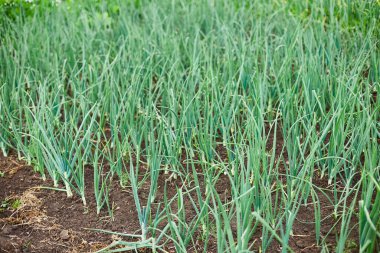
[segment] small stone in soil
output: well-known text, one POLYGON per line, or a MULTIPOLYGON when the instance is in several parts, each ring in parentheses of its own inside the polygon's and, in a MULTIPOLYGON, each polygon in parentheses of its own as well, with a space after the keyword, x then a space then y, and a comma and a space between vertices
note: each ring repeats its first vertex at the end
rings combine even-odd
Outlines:
POLYGON ((306 247, 305 242, 305 241, 301 239, 301 240, 296 241, 296 245, 302 249, 306 247))
POLYGON ((5 226, 2 231, 4 233, 2 234, 8 235, 12 233, 13 229, 11 226, 5 226))
POLYGON ((60 234, 60 238, 63 240, 68 240, 70 238, 68 230, 62 230, 60 234))
POLYGON ((308 246, 308 242, 305 240, 301 239, 301 240, 296 241, 296 245, 301 248, 304 248, 308 246))

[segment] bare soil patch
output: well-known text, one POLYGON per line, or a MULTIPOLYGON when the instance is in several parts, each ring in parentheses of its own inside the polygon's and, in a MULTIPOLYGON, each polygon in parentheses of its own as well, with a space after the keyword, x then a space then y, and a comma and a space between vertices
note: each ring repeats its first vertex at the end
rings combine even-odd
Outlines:
MULTIPOLYGON (((17 160, 16 155, 12 154, 8 157, 0 156, 0 170, 3 174, 0 178, 0 201, 1 205, 0 214, 0 253, 7 252, 48 252, 94 252, 106 246, 118 238, 109 234, 97 232, 88 229, 100 229, 133 234, 139 234, 139 224, 132 194, 130 188, 121 188, 117 181, 110 188, 110 203, 112 203, 113 217, 109 216, 108 210, 103 210, 100 215, 96 214, 95 200, 92 194, 92 176, 90 172, 86 177, 86 183, 89 193, 86 197, 88 205, 84 207, 79 197, 67 198, 65 192, 51 190, 40 187, 52 187, 51 180, 42 181, 38 174, 34 173, 32 168, 17 160)), ((302 206, 297 216, 297 220, 293 226, 293 234, 288 245, 296 252, 320 252, 321 248, 317 244, 315 238, 314 211, 312 204, 307 204, 302 206)), ((323 193, 318 191, 318 197, 322 207, 321 214, 322 218, 321 231, 321 238, 325 237, 331 249, 336 245, 335 238, 340 226, 333 226, 336 222, 331 215, 333 209, 326 196, 331 196, 326 180, 316 178, 314 181, 317 186, 327 190, 323 193)), ((158 192, 155 202, 160 203, 163 197, 165 184, 169 195, 176 193, 177 182, 167 184, 168 175, 161 174, 159 179, 158 186, 158 192)), ((229 183, 227 177, 221 176, 217 186, 218 193, 224 194, 226 199, 230 197, 226 187, 229 183)), ((350 240, 352 252, 357 252, 358 238, 357 228, 354 228, 350 240)), ((197 237, 197 248, 189 248, 187 252, 198 252, 203 250, 204 241, 197 237)), ((216 241, 211 237, 208 243, 208 252, 217 252, 216 241)), ((145 201, 149 192, 149 185, 140 188, 140 198, 145 201)), ((270 252, 279 252, 281 249, 279 244, 273 241, 270 252)), ((186 204, 187 213, 194 217, 195 213, 188 200, 186 204)), ((260 236, 251 239, 256 241, 255 245, 259 250, 260 244, 260 236)), ((169 245, 166 251, 175 252, 169 245)), ((203 178, 199 177, 200 185, 203 185, 203 178)), ((236 227, 232 221, 231 226, 234 231, 236 227)), ((131 240, 133 238, 122 238, 131 240)))

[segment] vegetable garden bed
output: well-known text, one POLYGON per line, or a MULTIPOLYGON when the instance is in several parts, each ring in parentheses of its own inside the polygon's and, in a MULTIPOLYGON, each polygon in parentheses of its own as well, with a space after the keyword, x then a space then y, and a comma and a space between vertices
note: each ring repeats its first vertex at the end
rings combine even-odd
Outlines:
POLYGON ((245 1, 209 0, 70 1, 54 2, 41 0, 13 3, 0 1, 0 199, 0 251, 41 252, 120 252, 124 251, 155 252, 374 252, 379 250, 380 224, 380 102, 377 96, 380 86, 380 4, 376 1, 301 1, 297 0, 245 1))

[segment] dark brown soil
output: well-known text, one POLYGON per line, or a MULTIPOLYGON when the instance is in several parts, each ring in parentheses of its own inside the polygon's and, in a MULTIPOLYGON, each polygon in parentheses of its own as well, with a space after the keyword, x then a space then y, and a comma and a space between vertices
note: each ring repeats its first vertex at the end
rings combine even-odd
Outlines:
MULTIPOLYGON (((90 193, 86 197, 88 206, 84 207, 80 198, 76 196, 68 199, 65 192, 41 188, 41 186, 52 187, 52 182, 48 180, 43 182, 37 173, 20 161, 12 154, 8 157, 3 157, 0 152, 0 170, 3 174, 0 178, 0 202, 1 206, 0 213, 0 253, 9 252, 94 252, 121 238, 110 234, 96 232, 87 228, 109 230, 131 234, 139 234, 139 225, 134 200, 130 188, 121 188, 117 181, 110 189, 110 201, 113 211, 113 218, 106 210, 97 215, 94 197, 90 193)), ((296 252, 320 252, 321 248, 317 244, 315 239, 314 210, 312 205, 308 204, 301 207, 293 228, 293 234, 288 245, 296 252)), ((323 218, 321 226, 321 239, 325 236, 332 249, 335 245, 336 231, 339 227, 332 229, 336 222, 332 217, 332 208, 326 196, 318 191, 318 196, 322 207, 321 214, 323 218)), ((217 191, 228 199, 230 194, 224 190, 229 183, 227 177, 221 176, 217 185, 217 191)), ((161 175, 158 184, 158 192, 155 202, 162 201, 167 175, 161 175)), ((149 191, 149 182, 141 188, 140 198, 146 201, 149 191)), ((212 236, 208 243, 208 252, 216 252, 216 243, 212 236)), ((176 191, 176 182, 166 185, 168 194, 173 196, 176 191)), ((328 188, 327 181, 320 179, 316 179, 315 184, 324 189, 328 188)), ((350 242, 357 245, 358 239, 357 229, 353 229, 350 242)), ((199 238, 198 248, 189 248, 188 252, 201 252, 204 244, 199 238)), ((268 252, 279 252, 282 248, 274 241, 268 252)), ((196 216, 192 207, 190 201, 186 201, 186 210, 188 214, 196 216)), ((87 172, 86 183, 88 189, 92 189, 92 174, 87 172)), ((256 245, 258 250, 260 246, 260 239, 258 235, 256 245)), ((352 247, 352 252, 357 252, 357 247, 352 247)), ((169 245, 168 252, 175 252, 169 245)), ((203 179, 200 175, 200 185, 203 185, 203 179)), ((332 195, 326 191, 327 197, 332 195)), ((232 229, 236 229, 232 223, 232 229)), ((122 238, 131 240, 133 238, 122 238)))
MULTIPOLYGON (((112 218, 107 210, 102 210, 100 214, 96 215, 96 204, 94 196, 90 194, 86 195, 87 207, 83 205, 81 198, 75 195, 71 198, 67 198, 66 193, 49 189, 53 184, 51 180, 42 181, 40 175, 34 171, 22 161, 18 161, 16 156, 12 154, 8 157, 4 157, 0 152, 0 170, 3 174, 0 178, 0 203, 2 207, 0 211, 0 253, 7 252, 71 252, 94 252, 105 247, 116 240, 125 239, 130 241, 135 239, 92 231, 98 229, 129 234, 139 234, 140 230, 134 199, 130 187, 122 188, 116 180, 110 188, 110 202, 113 213, 112 218), (16 202, 21 202, 20 206, 14 206, 16 202)), ((173 197, 180 182, 166 183, 169 175, 161 175, 158 184, 158 192, 155 201, 156 205, 163 200, 163 189, 166 185, 169 197, 173 197)), ((140 199, 143 203, 148 198, 149 188, 149 182, 146 182, 139 190, 140 199)), ((93 177, 91 171, 87 171, 85 180, 87 189, 93 189, 93 177)), ((186 210, 196 216, 189 200, 186 204, 186 210)), ((209 243, 211 252, 215 252, 213 243, 209 243)), ((219 192, 224 192, 224 185, 222 181, 219 192)), ((168 251, 173 252, 169 246, 168 251)), ((140 252, 151 252, 144 250, 140 252)))

